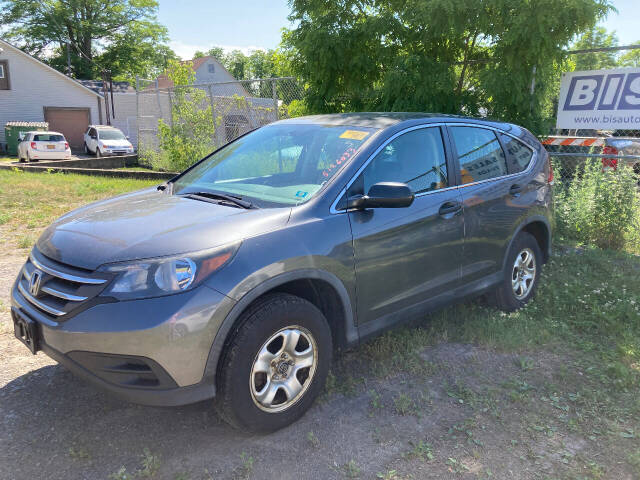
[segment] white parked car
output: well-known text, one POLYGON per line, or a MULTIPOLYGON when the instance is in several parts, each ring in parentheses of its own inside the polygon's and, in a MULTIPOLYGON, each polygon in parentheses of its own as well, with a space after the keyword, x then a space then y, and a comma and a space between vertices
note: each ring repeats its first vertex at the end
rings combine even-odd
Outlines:
POLYGON ((94 154, 98 157, 114 155, 125 155, 134 153, 134 147, 122 131, 114 127, 98 125, 90 125, 84 135, 84 145, 85 153, 90 154, 94 154))
POLYGON ((44 131, 26 132, 18 145, 18 157, 20 161, 29 161, 63 159, 71 159, 71 153, 70 147, 63 134, 58 132, 44 131))

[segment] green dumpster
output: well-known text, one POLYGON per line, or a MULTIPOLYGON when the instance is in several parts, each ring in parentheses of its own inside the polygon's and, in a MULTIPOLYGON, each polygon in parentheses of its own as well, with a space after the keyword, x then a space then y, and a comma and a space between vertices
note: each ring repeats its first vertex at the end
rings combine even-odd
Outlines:
POLYGON ((17 147, 21 137, 24 133, 36 130, 48 130, 48 122, 36 122, 14 121, 5 123, 5 140, 7 144, 7 151, 9 155, 17 156, 17 147))

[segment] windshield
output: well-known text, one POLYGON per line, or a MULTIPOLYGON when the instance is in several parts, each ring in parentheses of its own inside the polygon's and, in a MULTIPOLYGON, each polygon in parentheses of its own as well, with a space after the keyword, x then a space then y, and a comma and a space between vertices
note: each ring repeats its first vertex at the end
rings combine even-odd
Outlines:
POLYGON ((103 130, 98 130, 99 134, 99 138, 102 140, 123 140, 126 138, 122 132, 118 130, 114 129, 107 129, 103 130))
POLYGON ((173 194, 184 194, 200 192, 214 192, 237 196, 252 202, 262 207, 275 206, 298 205, 311 199, 322 186, 354 155, 364 142, 372 136, 376 129, 359 127, 298 124, 280 124, 263 127, 237 140, 213 154, 177 180, 173 187, 173 194))

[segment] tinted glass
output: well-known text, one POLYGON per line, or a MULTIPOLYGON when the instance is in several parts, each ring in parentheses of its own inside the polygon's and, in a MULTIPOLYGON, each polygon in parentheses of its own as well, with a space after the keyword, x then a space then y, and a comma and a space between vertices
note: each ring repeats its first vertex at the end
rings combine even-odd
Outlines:
POLYGON ((501 140, 506 151, 508 167, 510 173, 518 173, 525 170, 528 166, 533 156, 533 151, 523 143, 513 137, 506 135, 501 135, 501 140))
POLYGON ((33 140, 36 141, 60 142, 64 141, 64 137, 62 135, 52 134, 35 134, 33 140))
POLYGON ((472 127, 449 127, 457 151, 461 170, 461 178, 463 184, 485 180, 502 176, 508 174, 507 169, 505 155, 494 132, 487 129, 472 127))
POLYGON ((416 194, 448 187, 446 160, 440 128, 433 127, 414 130, 404 134, 391 141, 369 164, 363 172, 363 188, 366 193, 373 184, 381 182, 399 182, 408 184, 416 194))
POLYGON ((331 126, 304 124, 281 124, 266 126, 242 137, 213 154, 174 183, 174 193, 179 194, 202 191, 219 192, 243 197, 261 206, 277 206, 301 204, 309 200, 344 164, 350 160, 364 142, 370 138, 375 130, 370 128, 342 126, 331 126))
POLYGON ((125 135, 119 130, 115 129, 100 129, 99 132, 99 138, 102 140, 122 140, 126 139, 125 135))

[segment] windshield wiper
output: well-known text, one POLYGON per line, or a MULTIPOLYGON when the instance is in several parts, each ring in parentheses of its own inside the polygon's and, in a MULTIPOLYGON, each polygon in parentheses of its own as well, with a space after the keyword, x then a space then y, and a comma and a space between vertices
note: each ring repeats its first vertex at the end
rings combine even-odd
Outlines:
POLYGON ((189 192, 182 194, 177 195, 185 196, 190 198, 208 200, 220 200, 232 203, 242 208, 247 209, 254 209, 259 208, 250 202, 238 197, 221 193, 212 192, 204 191, 199 191, 195 192, 189 192))

